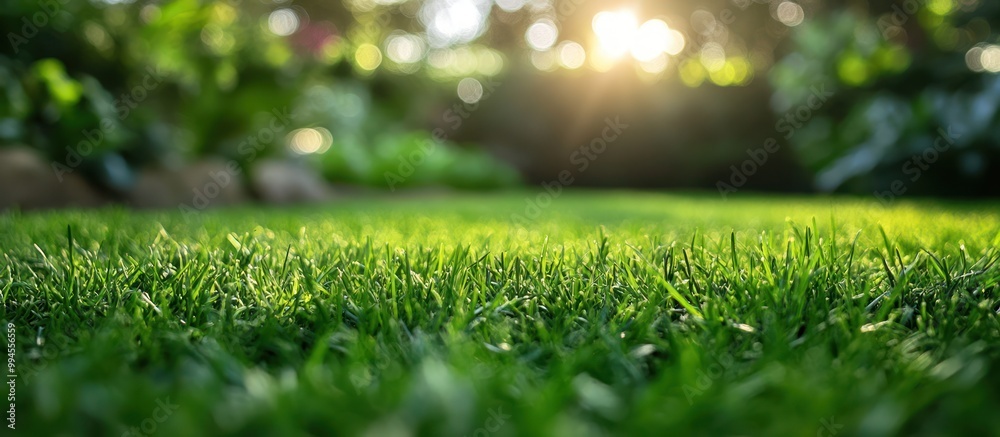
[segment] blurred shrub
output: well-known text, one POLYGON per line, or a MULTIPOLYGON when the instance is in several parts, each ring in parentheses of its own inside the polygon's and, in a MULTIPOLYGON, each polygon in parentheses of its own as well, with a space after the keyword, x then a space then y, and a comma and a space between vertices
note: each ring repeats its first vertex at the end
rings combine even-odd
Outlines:
MULTIPOLYGON (((228 0, 10 0, 0 11, 0 24, 8 32, 8 44, 0 46, 0 144, 28 144, 41 150, 56 164, 82 171, 114 191, 128 188, 135 168, 151 164, 169 167, 209 155, 221 155, 249 165, 264 156, 296 155, 313 162, 330 180, 379 186, 438 184, 475 188, 510 185, 515 179, 513 170, 475 148, 442 141, 432 154, 421 149, 429 134, 412 132, 452 122, 441 118, 456 104, 459 79, 490 86, 467 89, 464 97, 479 113, 448 132, 453 140, 500 143, 498 155, 520 160, 519 167, 542 177, 566 164, 561 152, 590 134, 587 110, 612 108, 613 115, 634 114, 632 140, 624 140, 580 183, 611 186, 630 179, 641 186, 711 186, 726 167, 760 136, 774 135, 771 123, 755 111, 769 96, 780 120, 802 108, 819 86, 835 93, 786 135, 802 164, 812 173, 815 187, 827 191, 872 192, 910 175, 914 157, 924 155, 949 129, 956 134, 935 159, 933 172, 921 165, 914 191, 1000 192, 1000 183, 986 177, 1000 166, 998 115, 1000 56, 991 25, 1000 21, 1000 3, 977 1, 764 1, 646 2, 634 18, 669 28, 676 51, 656 53, 655 62, 612 62, 593 50, 595 41, 621 32, 594 33, 592 19, 612 5, 567 0, 497 5, 487 1, 414 0, 385 2, 368 0, 275 2, 228 0), (726 107, 755 112, 738 132, 726 107), (586 56, 567 65, 559 48, 578 47, 586 56), (527 43, 526 29, 542 29, 548 46, 527 43), (502 73, 506 97, 490 95, 502 73), (556 108, 560 114, 533 113, 525 107, 556 108), (458 10, 468 14, 460 24, 447 17, 458 10), (757 79, 766 71, 775 94, 757 79), (274 125, 275 114, 288 114, 289 122, 274 125), (574 79, 593 77, 589 85, 574 79)), ((784 168, 767 171, 782 179, 789 173, 784 168)))
POLYGON ((134 136, 123 128, 112 97, 93 76, 81 75, 78 79, 69 76, 60 60, 50 58, 39 60, 26 67, 0 56, 0 75, 4 80, 5 99, 0 104, 0 143, 27 144, 43 149, 52 160, 53 171, 58 175, 79 170, 114 189, 126 189, 132 182, 130 170, 119 154, 134 136))
MULTIPOLYGON (((371 93, 378 81, 359 81, 340 51, 349 47, 335 25, 325 21, 308 22, 302 12, 297 34, 285 36, 274 33, 272 13, 280 6, 267 3, 187 0, 112 2, 108 1, 12 0, 0 12, 0 23, 9 33, 10 44, 0 46, 0 145, 23 144, 34 147, 50 158, 56 171, 81 171, 111 190, 126 190, 134 182, 134 170, 146 164, 173 167, 209 155, 221 155, 251 166, 261 157, 306 154, 331 180, 384 186, 383 170, 390 167, 391 151, 405 152, 413 141, 398 115, 398 102, 390 99, 372 100, 371 93), (330 157, 290 149, 292 134, 302 128, 323 129, 330 157), (353 166, 336 165, 348 155, 353 166)), ((498 163, 483 165, 486 156, 445 143, 420 166, 406 184, 443 184, 464 187, 492 186, 510 180, 511 170, 498 163)), ((343 5, 323 5, 337 15, 343 11, 343 5)), ((378 29, 362 36, 373 38, 390 29, 378 29)))
MULTIPOLYGON (((305 150, 297 149, 295 132, 290 132, 293 152, 304 153, 305 159, 316 162, 327 179, 335 182, 366 185, 393 189, 406 187, 440 185, 465 189, 487 189, 514 186, 521 183, 521 177, 511 166, 491 156, 484 150, 472 145, 460 146, 446 139, 435 139, 429 132, 409 130, 403 121, 406 110, 400 105, 385 104, 387 99, 373 98, 371 87, 359 80, 343 78, 335 83, 318 82, 305 87, 305 93, 293 104, 296 120, 311 132, 318 144, 305 146, 305 150)), ((406 90, 394 89, 389 94, 399 94, 406 90)))
POLYGON ((1000 77, 976 65, 991 33, 980 28, 984 20, 995 22, 1000 15, 995 4, 979 8, 954 2, 921 2, 919 10, 911 16, 890 4, 867 15, 843 11, 806 21, 792 36, 793 51, 775 66, 770 75, 775 91, 773 102, 780 118, 803 107, 819 85, 835 95, 799 127, 790 130, 788 139, 796 146, 800 159, 814 174, 816 188, 826 191, 870 192, 888 190, 895 183, 909 192, 940 194, 950 192, 971 194, 996 192, 997 184, 988 178, 989 170, 1000 164, 1000 115, 996 112, 1000 96, 1000 77))

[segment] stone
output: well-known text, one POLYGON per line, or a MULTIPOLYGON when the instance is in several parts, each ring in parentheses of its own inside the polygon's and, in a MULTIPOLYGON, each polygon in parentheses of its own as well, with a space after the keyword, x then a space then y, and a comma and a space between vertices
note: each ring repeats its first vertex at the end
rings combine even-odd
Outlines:
POLYGON ((127 196, 127 204, 137 208, 179 208, 183 206, 195 210, 202 210, 214 207, 235 205, 247 202, 250 198, 242 171, 233 163, 219 159, 211 159, 176 169, 171 169, 156 167, 146 168, 139 171, 135 184, 127 196))
POLYGON ((325 201, 331 199, 333 194, 331 188, 313 169, 290 162, 274 159, 262 160, 253 170, 252 186, 255 193, 263 202, 275 204, 312 203, 325 201))
POLYGON ((176 207, 182 203, 189 202, 193 195, 183 181, 180 172, 161 168, 144 168, 139 171, 134 185, 126 196, 126 204, 136 208, 167 208, 176 207))
POLYGON ((60 178, 53 169, 51 163, 46 161, 38 152, 26 147, 11 147, 0 149, 0 210, 15 208, 25 210, 64 207, 94 207, 104 205, 111 201, 111 197, 97 189, 76 172, 65 172, 60 178))

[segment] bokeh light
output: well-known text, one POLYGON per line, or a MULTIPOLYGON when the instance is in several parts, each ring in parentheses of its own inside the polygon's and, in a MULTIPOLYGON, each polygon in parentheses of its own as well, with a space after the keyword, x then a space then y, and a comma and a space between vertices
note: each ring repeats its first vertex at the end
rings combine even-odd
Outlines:
POLYGON ((638 29, 637 17, 631 11, 624 10, 615 12, 605 11, 596 14, 592 22, 592 27, 598 40, 601 50, 606 54, 613 58, 621 57, 631 49, 638 29))
POLYGON ((595 15, 592 21, 592 26, 597 42, 597 47, 591 54, 591 63, 597 71, 608 71, 616 61, 626 53, 631 53, 632 57, 641 63, 652 62, 642 70, 655 69, 664 62, 658 60, 662 54, 677 55, 685 49, 686 39, 682 33, 669 27, 667 23, 659 19, 651 19, 639 25, 635 14, 627 10, 603 11, 595 15))
POLYGON ((382 55, 380 50, 375 45, 366 43, 359 46, 355 53, 355 62, 358 67, 364 70, 371 71, 376 69, 382 63, 382 55))
POLYGON ((989 45, 982 49, 982 52, 980 56, 980 63, 982 67, 986 72, 995 73, 1000 72, 1000 46, 996 45, 989 45))
POLYGON ((395 63, 408 64, 418 62, 423 58, 426 47, 423 39, 414 35, 406 33, 397 33, 387 37, 386 50, 386 56, 395 63))
POLYGON ((775 11, 776 18, 782 23, 790 27, 798 26, 800 24, 804 21, 805 16, 803 8, 799 4, 789 1, 784 1, 778 5, 775 11))
POLYGON ((320 127, 316 128, 304 128, 295 130, 288 135, 287 143, 289 148, 295 153, 304 155, 308 154, 323 153, 327 151, 332 144, 332 135, 327 129, 320 127))
POLYGON ((483 88, 481 83, 477 80, 473 78, 465 78, 460 81, 457 87, 457 94, 462 101, 469 104, 473 104, 479 102, 483 96, 483 88))
POLYGON ((983 47, 978 45, 968 50, 965 57, 967 67, 972 71, 977 72, 982 72, 985 70, 982 64, 982 55, 984 51, 983 47))
POLYGON ((158 6, 150 4, 143 7, 140 11, 140 17, 144 23, 150 23, 158 20, 162 15, 161 10, 158 6))
POLYGON ((634 58, 644 62, 653 60, 666 51, 668 41, 672 36, 669 26, 661 20, 656 19, 647 21, 640 26, 631 45, 631 52, 634 58))
POLYGON ((503 56, 495 50, 484 47, 477 55, 477 72, 486 76, 493 76, 498 74, 503 70, 504 62, 503 56))
POLYGON ((653 59, 641 61, 639 65, 642 71, 652 74, 659 74, 666 70, 669 62, 668 56, 664 53, 661 53, 653 59))
POLYGON ((546 19, 541 19, 529 26, 525 34, 525 38, 529 46, 535 50, 547 50, 554 45, 558 37, 558 29, 553 21, 546 19))
MULTIPOLYGON (((234 48, 236 43, 235 38, 231 33, 224 31, 222 27, 214 24, 209 24, 203 28, 200 36, 202 41, 213 53, 221 55, 227 54, 234 48)), ((95 42, 89 33, 85 34, 91 42, 95 42)), ((98 48, 100 46, 95 43, 98 48)))
MULTIPOLYGON (((927 3, 927 7, 929 11, 937 15, 943 16, 949 14, 953 10, 956 5, 954 4, 953 0, 928 0, 927 3)), ((969 4, 975 2, 973 1, 965 0, 964 3, 969 4)))
POLYGON ((679 70, 679 74, 682 81, 687 87, 699 87, 704 81, 707 74, 701 62, 693 59, 688 59, 681 64, 679 70))
POLYGON ((869 80, 870 76, 869 66, 866 60, 857 53, 853 52, 847 52, 842 54, 837 66, 838 76, 843 83, 854 86, 861 85, 865 83, 869 80))
POLYGON ((548 50, 546 51, 533 51, 530 56, 532 65, 537 69, 543 71, 551 71, 555 69, 557 65, 557 54, 552 50, 548 50))
POLYGON ((720 44, 712 42, 704 45, 701 51, 701 62, 708 71, 713 72, 718 70, 724 67, 726 59, 725 49, 720 44))
POLYGON ((558 55, 558 62, 563 68, 570 69, 576 69, 582 67, 586 59, 586 51, 580 44, 573 41, 564 41, 557 47, 558 55))
POLYGON ((495 0, 496 5, 501 9, 507 12, 515 12, 519 10, 525 6, 528 1, 526 0, 495 0))
POLYGON ((419 14, 420 21, 425 25, 429 42, 432 47, 444 47, 468 43, 480 36, 486 27, 486 21, 492 2, 488 0, 431 0, 423 4, 419 14))
POLYGON ((677 55, 683 51, 686 45, 686 40, 683 33, 674 29, 670 29, 670 34, 665 47, 665 52, 670 55, 677 55))
POLYGON ((298 16, 293 9, 286 8, 274 10, 268 17, 268 29, 277 36, 287 36, 292 34, 299 28, 300 22, 298 16))
POLYGON ((718 24, 714 14, 706 10, 700 9, 693 12, 691 16, 690 23, 693 30, 698 33, 704 35, 710 35, 716 33, 716 28, 718 24))

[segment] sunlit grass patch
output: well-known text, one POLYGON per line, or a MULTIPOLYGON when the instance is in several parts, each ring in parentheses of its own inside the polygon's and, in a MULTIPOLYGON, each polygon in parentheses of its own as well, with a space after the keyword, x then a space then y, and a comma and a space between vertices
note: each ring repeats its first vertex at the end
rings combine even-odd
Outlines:
POLYGON ((720 202, 714 198, 623 193, 563 194, 526 226, 514 219, 529 193, 348 201, 325 208, 213 210, 189 219, 178 213, 139 213, 117 210, 0 216, 4 318, 16 327, 17 429, 78 434, 153 434, 588 435, 664 432, 718 435, 854 435, 984 433, 996 429, 998 342, 1000 209, 985 203, 943 204, 915 202, 884 209, 873 200, 756 198, 720 202))

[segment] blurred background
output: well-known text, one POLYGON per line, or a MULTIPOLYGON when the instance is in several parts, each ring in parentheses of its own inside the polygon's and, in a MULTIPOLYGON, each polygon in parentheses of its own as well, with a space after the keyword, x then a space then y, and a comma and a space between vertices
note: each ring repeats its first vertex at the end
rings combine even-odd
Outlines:
POLYGON ((606 1, 594 0, 7 0, 0 13, 5 42, 0 43, 0 207, 86 206, 119 203, 141 207, 200 208, 249 201, 276 203, 322 200, 344 193, 428 187, 479 190, 533 185, 654 189, 702 189, 727 195, 739 191, 826 192, 851 193, 891 200, 903 195, 986 196, 1000 195, 1000 122, 996 109, 1000 93, 1000 3, 981 0, 830 1, 804 0, 606 1))

